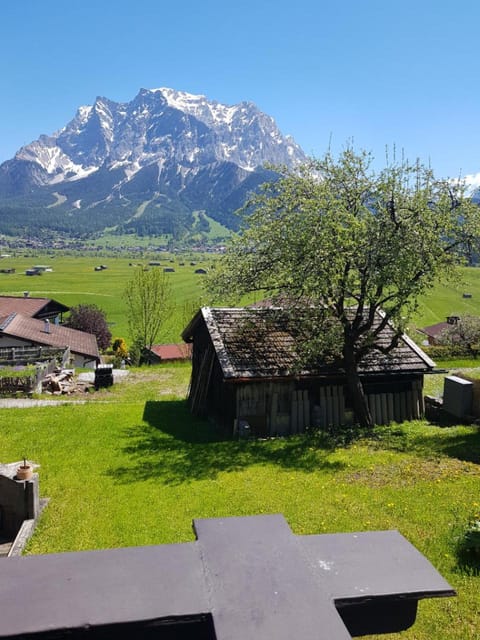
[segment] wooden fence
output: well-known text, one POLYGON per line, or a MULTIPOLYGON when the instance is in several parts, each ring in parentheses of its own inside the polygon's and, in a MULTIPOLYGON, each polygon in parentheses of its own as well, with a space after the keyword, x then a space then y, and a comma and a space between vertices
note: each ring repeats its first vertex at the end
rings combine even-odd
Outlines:
POLYGON ((70 352, 69 348, 64 349, 36 346, 17 346, 13 347, 4 347, 0 348, 0 364, 13 366, 15 365, 28 364, 48 360, 54 358, 62 358, 62 363, 65 357, 65 353, 68 352, 68 357, 70 356, 70 352))
MULTIPOLYGON (((42 393, 42 381, 58 367, 64 368, 69 365, 70 353, 70 348, 64 350, 52 349, 32 348, 28 347, 24 349, 23 354, 17 353, 18 357, 13 361, 3 361, 2 364, 17 365, 28 364, 33 362, 28 360, 31 357, 38 356, 33 361, 36 365, 34 370, 30 373, 25 375, 5 376, 0 376, 0 396, 10 396, 18 394, 42 393), (45 361, 38 362, 41 358, 45 361)), ((10 349, 1 349, 0 351, 10 351, 10 349)))
POLYGON ((24 376, 0 377, 0 396, 10 396, 15 395, 18 393, 26 394, 31 393, 35 390, 36 384, 36 373, 34 370, 31 374, 24 376))

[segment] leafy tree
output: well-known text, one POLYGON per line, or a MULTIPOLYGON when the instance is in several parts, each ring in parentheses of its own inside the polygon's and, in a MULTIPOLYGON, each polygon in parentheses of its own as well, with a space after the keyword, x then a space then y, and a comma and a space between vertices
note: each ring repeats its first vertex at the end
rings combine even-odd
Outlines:
POLYGON ((71 328, 94 334, 96 337, 99 350, 106 350, 110 344, 112 336, 107 323, 105 312, 93 304, 81 304, 77 306, 71 307, 69 316, 65 325, 71 328))
POLYGON ((176 316, 178 319, 178 324, 179 334, 185 329, 190 322, 194 316, 202 306, 202 301, 200 297, 198 298, 191 299, 184 301, 182 305, 176 307, 176 316))
POLYGON ((126 343, 123 338, 119 337, 114 339, 112 343, 112 350, 114 353, 114 355, 121 359, 127 358, 128 354, 128 348, 126 343))
POLYGON ((462 348, 469 353, 470 356, 476 359, 480 351, 480 317, 467 315, 460 318, 453 324, 446 328, 440 335, 438 339, 439 344, 449 346, 462 348))
POLYGON ((301 311, 304 338, 299 359, 308 362, 325 354, 337 360, 345 372, 347 386, 357 421, 363 426, 373 425, 358 370, 360 361, 375 350, 387 353, 397 345, 406 320, 423 294, 438 278, 449 275, 478 237, 479 209, 464 196, 463 185, 457 181, 437 180, 430 169, 418 163, 392 161, 381 171, 373 171, 371 154, 348 147, 336 159, 330 152, 296 171, 280 170, 280 179, 264 186, 244 207, 244 231, 233 240, 228 250, 211 276, 210 285, 213 293, 224 299, 227 291, 235 301, 248 293, 259 292, 301 311), (388 322, 395 327, 390 344, 380 344, 379 337, 388 322))
POLYGON ((158 269, 146 269, 138 266, 125 289, 124 295, 127 306, 127 318, 132 342, 142 351, 150 348, 155 343, 163 323, 168 315, 171 304, 171 287, 169 277, 162 271, 158 269))

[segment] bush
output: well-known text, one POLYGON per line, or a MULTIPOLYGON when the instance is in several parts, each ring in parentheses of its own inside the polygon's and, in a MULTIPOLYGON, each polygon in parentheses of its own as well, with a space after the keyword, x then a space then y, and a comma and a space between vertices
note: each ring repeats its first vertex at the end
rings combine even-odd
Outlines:
POLYGON ((470 352, 466 349, 460 345, 432 345, 434 346, 422 347, 422 349, 428 356, 434 360, 445 360, 455 358, 471 358, 470 352))
POLYGON ((112 350, 115 356, 121 359, 124 359, 128 357, 128 350, 126 342, 123 338, 115 338, 112 344, 112 350))
POLYGON ((467 527, 464 534, 463 544, 463 548, 468 551, 475 553, 480 559, 480 513, 476 513, 469 521, 467 527))
POLYGON ((469 519, 466 528, 462 531, 457 539, 458 541, 457 551, 460 567, 469 574, 478 575, 480 568, 480 512, 477 512, 469 519))
POLYGON ((140 363, 141 365, 143 348, 141 339, 136 338, 132 343, 129 350, 129 363, 133 366, 138 366, 140 363))
POLYGON ((70 308, 70 314, 65 326, 92 334, 96 336, 98 346, 100 350, 106 350, 110 344, 112 336, 107 323, 105 312, 93 304, 80 304, 70 308))

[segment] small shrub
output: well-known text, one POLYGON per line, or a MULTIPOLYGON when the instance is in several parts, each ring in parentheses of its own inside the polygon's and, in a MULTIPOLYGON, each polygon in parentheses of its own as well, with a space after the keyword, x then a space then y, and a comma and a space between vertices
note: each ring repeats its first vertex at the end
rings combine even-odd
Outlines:
POLYGON ((458 538, 458 543, 457 552, 460 568, 467 573, 477 575, 480 571, 480 513, 475 513, 469 520, 466 527, 458 538))
POLYGON ((129 350, 129 363, 133 366, 137 366, 141 364, 142 356, 142 341, 138 338, 133 340, 129 350))
POLYGON ((433 345, 435 346, 422 347, 423 351, 431 358, 434 360, 445 360, 455 358, 463 357, 470 358, 471 356, 467 349, 466 349, 460 345, 433 345))
POLYGON ((115 356, 119 358, 120 360, 128 357, 128 348, 126 343, 124 339, 120 337, 121 338, 115 338, 112 344, 112 350, 115 356))
POLYGON ((464 535, 463 545, 465 549, 476 554, 480 558, 480 514, 478 514, 478 517, 470 520, 464 535))
POLYGON ((119 355, 115 354, 111 360, 111 364, 112 363, 114 368, 117 369, 124 367, 125 363, 125 358, 119 355))

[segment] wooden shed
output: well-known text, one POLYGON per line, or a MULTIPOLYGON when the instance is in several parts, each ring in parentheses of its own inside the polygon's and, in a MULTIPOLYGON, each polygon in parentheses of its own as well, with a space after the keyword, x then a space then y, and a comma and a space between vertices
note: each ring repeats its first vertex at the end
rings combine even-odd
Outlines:
MULTIPOLYGON (((323 427, 334 426, 354 422, 354 417, 341 366, 321 363, 311 369, 299 371, 295 339, 290 329, 291 319, 287 322, 282 308, 214 308, 204 307, 195 316, 182 334, 184 341, 193 343, 192 356, 192 373, 188 401, 193 415, 209 417, 228 432, 249 432, 261 437, 299 433, 310 427, 323 427)), ((359 369, 373 419, 376 424, 419 418, 424 414, 423 391, 423 375, 434 370, 435 364, 411 339, 403 335, 396 348, 386 355, 376 351, 369 354, 360 365, 359 369)), ((386 342, 393 334, 393 328, 387 325, 383 337, 386 342)))

